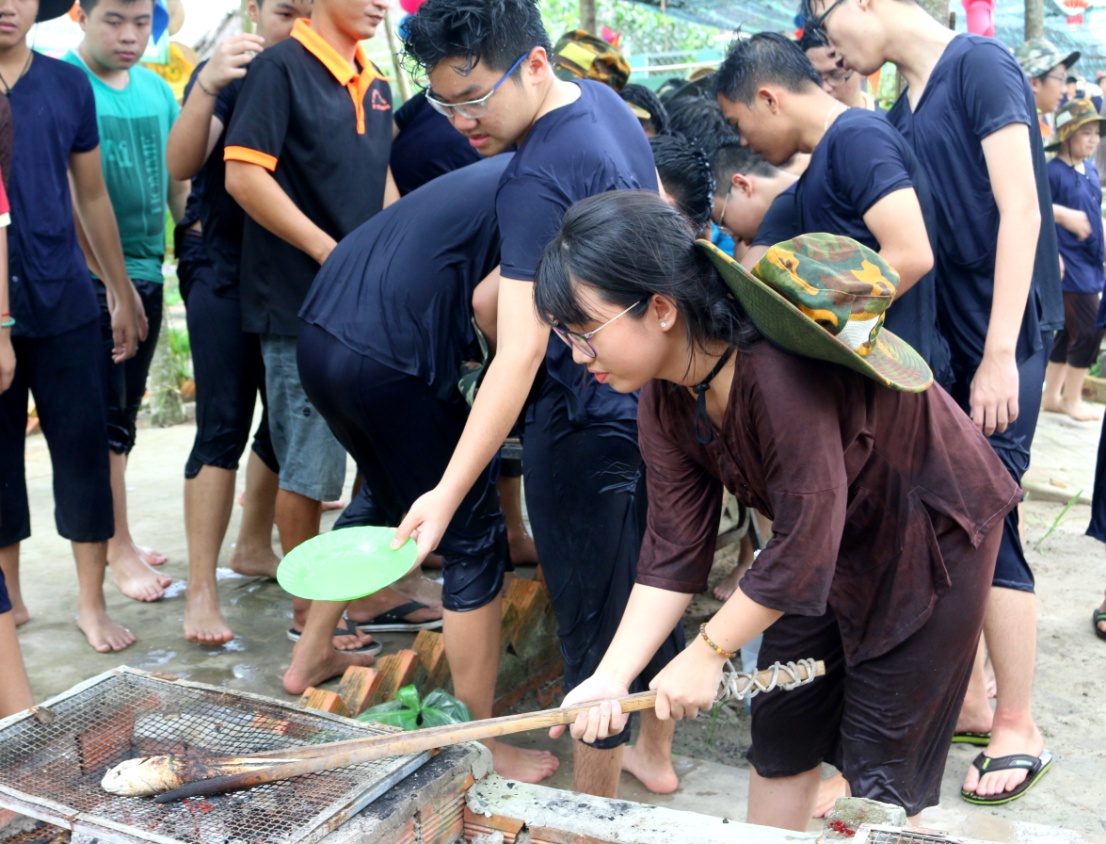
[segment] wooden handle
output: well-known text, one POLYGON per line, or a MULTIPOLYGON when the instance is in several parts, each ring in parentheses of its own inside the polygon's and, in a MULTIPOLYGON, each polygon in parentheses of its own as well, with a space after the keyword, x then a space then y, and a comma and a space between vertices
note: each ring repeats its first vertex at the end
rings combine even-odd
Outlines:
MULTIPOLYGON (((159 795, 154 800, 159 803, 244 789, 266 783, 315 772, 361 764, 383 758, 412 754, 470 741, 477 741, 525 731, 570 724, 582 713, 606 701, 591 701, 578 705, 391 734, 268 752, 231 760, 224 760, 227 764, 270 758, 274 764, 257 770, 199 780, 159 795)), ((654 708, 657 692, 649 691, 613 699, 624 713, 654 708)), ((771 681, 771 671, 757 673, 757 679, 766 684, 771 681)), ((824 662, 817 661, 813 676, 824 676, 824 662)), ((805 670, 800 666, 800 679, 807 679, 805 670)))

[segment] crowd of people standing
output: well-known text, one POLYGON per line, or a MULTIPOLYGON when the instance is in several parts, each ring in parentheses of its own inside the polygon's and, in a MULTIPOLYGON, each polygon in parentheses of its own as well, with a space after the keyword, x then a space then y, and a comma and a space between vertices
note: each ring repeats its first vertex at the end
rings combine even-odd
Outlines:
MULTIPOLYGON (((275 575, 274 525, 283 555, 319 534, 321 512, 342 497, 348 458, 358 467, 353 495, 334 528, 383 524, 417 545, 419 563, 441 567, 440 587, 416 569, 390 587, 352 603, 292 601, 292 657, 282 685, 292 695, 375 659, 374 632, 442 628, 455 693, 478 719, 491 716, 500 649, 501 591, 513 564, 540 562, 556 614, 569 704, 656 688, 657 710, 642 713, 635 744, 628 719, 610 705, 596 706, 573 724, 575 789, 614 797, 623 769, 660 794, 679 788, 671 756, 674 722, 712 707, 726 661, 752 646, 761 665, 810 657, 826 661, 824 682, 753 702, 749 821, 798 830, 838 792, 884 800, 916 814, 937 803, 949 742, 980 745, 959 796, 983 806, 1018 799, 1053 762, 1031 710, 1036 644, 1035 582, 1022 545, 1018 503, 1040 409, 1093 420, 1080 389, 1103 340, 1104 244, 1096 153, 1103 119, 1090 99, 1061 100, 1061 85, 1079 58, 1036 40, 1013 52, 995 40, 952 32, 908 0, 804 0, 802 37, 742 35, 708 76, 651 89, 629 83, 629 65, 614 46, 581 30, 551 42, 535 0, 426 0, 401 28, 405 56, 426 88, 395 109, 390 84, 361 48, 384 23, 388 0, 249 0, 256 32, 227 37, 193 73, 180 106, 160 78, 138 64, 151 32, 154 0, 80 0, 81 45, 59 61, 33 52, 25 41, 32 24, 67 12, 71 0, 0 0, 0 164, 9 193, 0 198, 0 464, 0 656, 17 659, 17 628, 30 617, 20 589, 19 546, 30 534, 22 444, 32 395, 54 463, 56 530, 72 542, 80 589, 77 624, 97 652, 125 650, 137 636, 106 613, 104 575, 131 599, 156 602, 166 594, 165 556, 138 543, 128 529, 125 472, 161 322, 166 209, 170 212, 197 389, 195 444, 183 462, 188 572, 183 638, 216 647, 235 636, 221 609, 215 574, 247 445, 243 515, 230 567, 243 575, 275 575), (713 590, 724 606, 686 642, 682 618, 692 595, 706 589, 725 491, 770 525, 771 538, 713 590), (891 62, 906 86, 888 112, 879 108, 863 80, 891 62), (510 436, 521 440, 521 462, 499 455, 510 436), (532 540, 520 516, 524 487, 532 540), (822 783, 823 761, 842 773, 822 783)), ((557 770, 553 754, 488 741, 497 773, 535 783, 557 770)), ((31 704, 25 673, 0 692, 0 715, 31 704)), ((1106 542, 1106 451, 1102 452, 1092 532, 1106 542)), ((1106 639, 1106 603, 1094 611, 1094 631, 1106 639)))

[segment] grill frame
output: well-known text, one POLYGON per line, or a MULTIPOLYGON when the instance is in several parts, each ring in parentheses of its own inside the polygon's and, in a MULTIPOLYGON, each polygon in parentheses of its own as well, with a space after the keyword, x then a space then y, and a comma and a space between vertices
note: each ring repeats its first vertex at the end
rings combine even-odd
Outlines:
POLYGON ((186 844, 314 844, 426 762, 433 755, 428 752, 309 775, 240 792, 161 805, 148 798, 122 798, 101 792, 98 782, 107 768, 127 758, 176 751, 165 745, 174 741, 214 755, 244 755, 261 750, 301 746, 317 742, 401 732, 397 728, 360 722, 251 693, 234 691, 123 666, 100 674, 27 711, 0 721, 0 806, 42 820, 104 842, 186 844), (131 735, 95 735, 94 729, 113 718, 131 722, 131 735), (172 737, 172 725, 179 721, 193 731, 194 742, 172 737), (77 785, 45 786, 53 767, 77 785), (235 827, 243 816, 265 824, 265 829, 235 827), (89 724, 88 712, 107 710, 109 714, 89 724), (116 715, 118 699, 138 698, 116 715), (287 731, 261 729, 276 723, 287 731), (140 828, 142 821, 155 823, 154 828, 140 828))
POLYGON ((963 839, 953 837, 943 832, 921 828, 868 824, 862 824, 853 839, 854 844, 964 844, 963 839))

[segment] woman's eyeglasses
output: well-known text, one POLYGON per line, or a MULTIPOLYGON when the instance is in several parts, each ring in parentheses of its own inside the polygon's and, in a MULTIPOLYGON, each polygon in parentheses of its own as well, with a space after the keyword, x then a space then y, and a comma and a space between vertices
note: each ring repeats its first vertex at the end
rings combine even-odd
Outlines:
POLYGON ((591 338, 604 328, 628 313, 641 304, 643 300, 639 300, 598 327, 589 332, 582 334, 568 330, 564 325, 557 323, 552 324, 552 329, 560 339, 573 349, 578 351, 585 356, 592 359, 597 358, 598 354, 591 342, 591 338))

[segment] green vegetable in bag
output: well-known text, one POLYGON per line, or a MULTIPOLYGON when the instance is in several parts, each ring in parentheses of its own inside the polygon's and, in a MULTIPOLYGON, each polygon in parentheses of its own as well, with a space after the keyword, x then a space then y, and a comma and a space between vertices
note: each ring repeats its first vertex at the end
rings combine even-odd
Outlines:
POLYGON ((397 726, 406 731, 417 729, 471 721, 471 714, 464 703, 440 689, 434 690, 421 700, 415 685, 407 685, 398 690, 394 700, 366 709, 357 720, 397 726))

